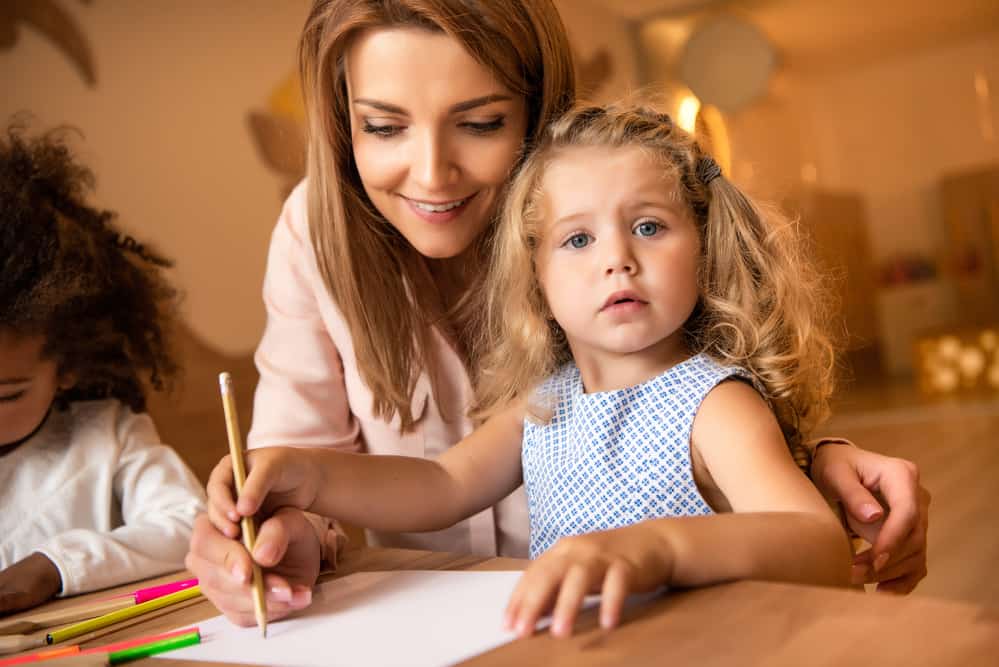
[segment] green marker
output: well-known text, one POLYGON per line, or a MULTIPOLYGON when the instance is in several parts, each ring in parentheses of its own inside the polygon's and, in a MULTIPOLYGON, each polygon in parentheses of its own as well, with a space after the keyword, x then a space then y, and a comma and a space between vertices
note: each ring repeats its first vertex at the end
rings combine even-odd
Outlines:
POLYGON ((109 653, 108 660, 111 665, 115 665, 176 649, 193 645, 200 643, 200 633, 197 629, 193 631, 182 635, 154 642, 109 653))

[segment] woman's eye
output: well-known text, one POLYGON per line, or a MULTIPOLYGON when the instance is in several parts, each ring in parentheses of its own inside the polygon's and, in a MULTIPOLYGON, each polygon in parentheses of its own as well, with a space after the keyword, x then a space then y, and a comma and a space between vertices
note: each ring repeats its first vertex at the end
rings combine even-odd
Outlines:
POLYGON ((401 126, 391 125, 375 125, 365 121, 362 127, 363 132, 382 137, 389 137, 394 136, 402 130, 401 126))
POLYGON ((578 233, 567 239, 563 246, 569 246, 576 249, 580 249, 586 247, 590 242, 590 237, 586 234, 582 233, 578 233))
POLYGON ((494 132, 504 127, 505 125, 505 117, 499 117, 491 121, 485 122, 466 122, 461 124, 463 127, 476 134, 486 134, 494 132))
POLYGON ((26 391, 20 391, 13 394, 2 396, 0 396, 0 402, 13 402, 19 399, 25 395, 26 391))
POLYGON ((661 224, 651 221, 645 221, 640 223, 634 228, 634 232, 639 236, 646 237, 650 237, 654 236, 663 228, 661 224))

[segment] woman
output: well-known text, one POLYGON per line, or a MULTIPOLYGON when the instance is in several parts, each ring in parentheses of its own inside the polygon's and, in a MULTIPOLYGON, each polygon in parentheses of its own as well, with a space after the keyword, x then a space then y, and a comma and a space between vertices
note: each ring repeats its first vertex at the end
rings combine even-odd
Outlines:
MULTIPOLYGON (((551 0, 394 0, 317 0, 307 21, 300 45, 300 61, 309 122, 308 179, 289 196, 273 235, 264 290, 269 320, 255 359, 261 372, 249 445, 325 446, 419 456, 435 456, 473 429, 466 415, 475 381, 475 301, 495 209, 511 170, 542 128, 573 103, 574 85, 568 41, 551 0)), ((887 588, 908 592, 925 574, 926 496, 911 464, 835 443, 818 448, 811 475, 828 499, 844 501, 854 527, 874 544, 880 578, 887 588), (881 492, 892 510, 882 527, 882 510, 864 484, 881 492)), ((338 540, 329 520, 284 507, 261 524, 254 558, 268 569, 268 614, 273 619, 308 605, 321 560, 334 561, 338 540)), ((522 490, 490 509, 443 532, 414 535, 368 535, 373 544, 503 555, 525 555, 528 523, 522 490)), ((216 607, 237 624, 254 623, 248 585, 251 560, 233 535, 222 535, 202 516, 197 522, 187 563, 216 607)), ((870 573, 870 553, 854 569, 861 580, 870 573)), ((223 481, 214 475, 208 488, 223 481)))

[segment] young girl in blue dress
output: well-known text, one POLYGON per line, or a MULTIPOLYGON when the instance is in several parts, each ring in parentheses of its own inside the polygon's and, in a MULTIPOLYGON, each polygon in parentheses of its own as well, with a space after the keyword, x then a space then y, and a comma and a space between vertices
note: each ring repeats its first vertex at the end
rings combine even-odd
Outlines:
POLYGON ((249 477, 237 504, 233 499, 231 467, 224 459, 209 481, 210 518, 224 534, 236 536, 238 516, 289 505, 383 531, 439 530, 487 508, 524 483, 530 507, 532 562, 510 599, 505 623, 522 635, 531 633, 540 614, 554 609, 553 633, 567 636, 586 593, 602 592, 601 624, 615 626, 625 595, 663 585, 691 586, 744 578, 841 585, 849 579, 850 551, 839 521, 792 459, 787 446, 800 441, 823 416, 832 387, 833 349, 824 331, 817 281, 801 252, 795 228, 779 215, 752 202, 723 176, 714 161, 667 116, 641 107, 586 107, 553 124, 514 178, 498 228, 483 308, 491 353, 477 363, 479 429, 435 461, 283 447, 251 451, 249 477))

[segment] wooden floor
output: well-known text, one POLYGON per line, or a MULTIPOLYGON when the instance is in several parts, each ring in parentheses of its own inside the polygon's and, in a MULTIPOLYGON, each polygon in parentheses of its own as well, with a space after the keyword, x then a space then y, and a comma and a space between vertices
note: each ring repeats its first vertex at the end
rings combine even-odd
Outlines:
POLYGON ((919 465, 923 483, 932 495, 928 541, 928 575, 916 590, 916 594, 963 600, 999 607, 999 395, 976 395, 960 399, 936 400, 921 396, 903 382, 890 385, 858 387, 844 393, 838 404, 834 417, 823 431, 850 438, 867 449, 910 459, 919 465))

